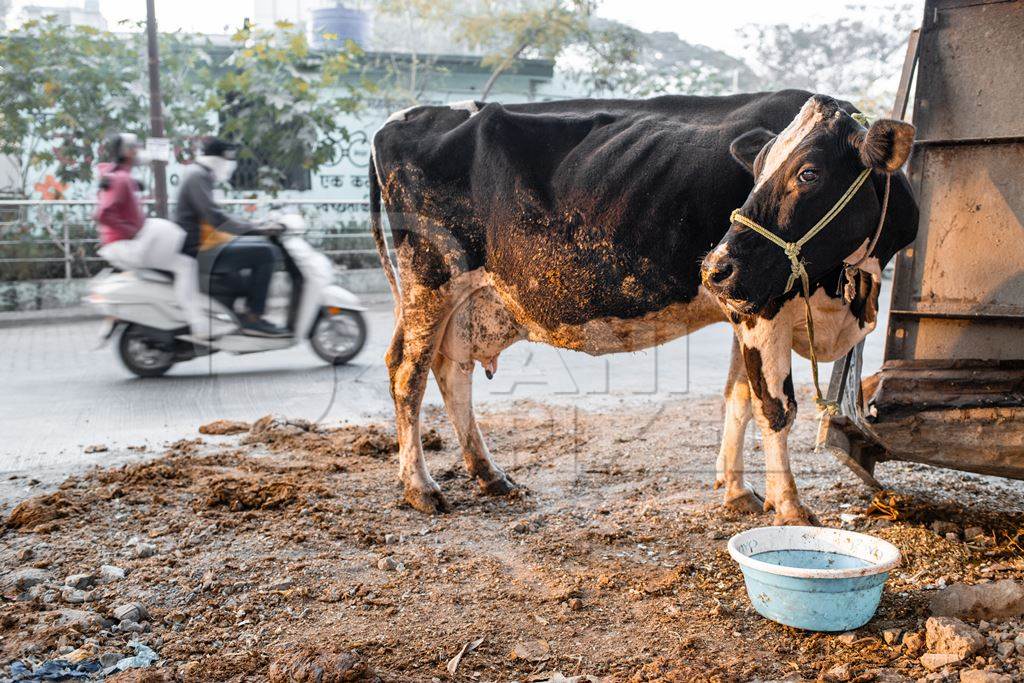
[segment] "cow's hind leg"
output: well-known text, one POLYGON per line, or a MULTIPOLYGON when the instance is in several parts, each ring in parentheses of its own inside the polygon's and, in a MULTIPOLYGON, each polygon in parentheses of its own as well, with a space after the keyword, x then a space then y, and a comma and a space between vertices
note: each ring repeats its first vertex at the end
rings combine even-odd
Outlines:
POLYGON ((399 443, 399 465, 405 500, 420 512, 433 513, 448 511, 448 505, 439 487, 429 473, 423 454, 420 432, 420 409, 431 365, 436 352, 443 319, 443 311, 405 305, 403 317, 397 322, 395 332, 385 358, 390 377, 391 391, 395 406, 397 434, 399 443))
POLYGON ((744 483, 743 451, 746 429, 752 416, 750 388, 738 340, 734 336, 729 373, 724 392, 725 405, 722 441, 717 462, 715 488, 725 487, 724 506, 739 512, 752 513, 762 512, 765 501, 744 483))
POLYGON ((472 403, 472 360, 460 364, 439 353, 434 362, 433 371, 444 400, 448 414, 456 431, 468 472, 478 483, 484 492, 491 495, 502 495, 512 490, 516 486, 499 467, 494 464, 476 421, 472 403))

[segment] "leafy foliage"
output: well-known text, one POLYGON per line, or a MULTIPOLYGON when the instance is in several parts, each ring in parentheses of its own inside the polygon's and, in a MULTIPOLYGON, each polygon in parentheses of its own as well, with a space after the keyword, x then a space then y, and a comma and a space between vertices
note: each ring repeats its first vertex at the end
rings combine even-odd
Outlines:
MULTIPOLYGON (((360 103, 357 85, 343 85, 340 80, 357 51, 352 45, 348 50, 313 55, 303 33, 283 23, 270 32, 246 27, 235 34, 231 54, 217 63, 212 46, 204 38, 180 33, 160 35, 161 78, 166 132, 180 161, 189 161, 198 137, 218 132, 242 142, 244 157, 256 163, 258 188, 276 192, 287 180, 287 169, 312 170, 329 161, 348 132, 338 123, 338 113, 354 111, 360 103)), ((68 27, 50 19, 25 23, 17 32, 0 41, 0 154, 9 155, 18 170, 18 194, 27 197, 42 176, 50 174, 62 184, 92 181, 100 143, 109 132, 122 131, 145 137, 149 126, 145 35, 138 32, 127 38, 86 27, 68 27)))
POLYGON ((763 89, 800 88, 829 94, 853 100, 866 110, 881 113, 892 102, 894 77, 898 75, 909 32, 918 20, 911 4, 883 6, 847 5, 848 15, 829 23, 814 25, 777 24, 747 26, 741 32, 754 63, 758 64, 765 80, 763 89))
POLYGON ((291 185, 288 170, 313 171, 334 158, 339 143, 348 139, 348 132, 339 123, 339 114, 355 111, 360 106, 361 92, 357 85, 342 79, 360 52, 351 42, 346 50, 326 53, 311 51, 304 33, 285 22, 279 22, 273 31, 246 26, 233 35, 234 50, 225 63, 226 68, 216 81, 210 103, 213 110, 221 113, 220 134, 241 144, 240 165, 255 166, 254 188, 272 192, 291 185))
POLYGON ((603 53, 596 58, 591 53, 602 48, 588 45, 585 50, 574 49, 566 60, 565 72, 585 87, 589 94, 640 97, 665 94, 690 94, 713 95, 756 87, 755 75, 741 60, 704 46, 691 44, 668 32, 644 33, 617 22, 599 19, 592 22, 605 38, 595 45, 603 46, 603 53))
POLYGON ((66 27, 52 20, 27 22, 19 31, 0 41, 0 154, 7 154, 16 166, 20 184, 19 191, 24 194, 47 168, 55 168, 54 176, 62 183, 91 180, 98 143, 108 131, 117 130, 140 133, 144 129, 145 111, 137 86, 139 56, 133 45, 110 34, 87 27, 66 27))
POLYGON ((636 31, 605 28, 593 20, 597 2, 591 0, 480 0, 475 12, 464 15, 459 22, 457 37, 469 47, 483 52, 481 64, 492 69, 491 76, 483 87, 480 99, 486 99, 499 76, 513 66, 521 56, 554 60, 573 48, 599 72, 603 67, 606 81, 613 72, 612 66, 635 59, 637 50, 636 31))

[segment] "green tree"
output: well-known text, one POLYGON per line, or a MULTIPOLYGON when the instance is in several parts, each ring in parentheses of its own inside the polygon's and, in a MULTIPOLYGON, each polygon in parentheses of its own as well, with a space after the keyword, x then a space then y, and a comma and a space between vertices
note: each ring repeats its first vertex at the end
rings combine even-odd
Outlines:
POLYGON ((348 131, 339 124, 340 115, 359 109, 365 83, 342 80, 360 53, 351 42, 346 49, 332 52, 312 52, 303 32, 282 21, 271 31, 246 25, 232 36, 234 48, 216 82, 208 105, 221 116, 220 134, 241 144, 240 163, 254 171, 253 188, 273 192, 293 185, 295 180, 290 174, 312 172, 335 157, 339 143, 348 139, 348 131))
POLYGON ((450 71, 439 63, 439 56, 450 51, 454 41, 450 20, 455 11, 454 0, 376 0, 374 29, 377 36, 386 37, 387 49, 374 55, 364 66, 365 72, 374 72, 381 109, 391 110, 421 102, 424 94, 450 71))
MULTIPOLYGON (((635 58, 638 46, 635 41, 636 33, 613 26, 606 28, 594 20, 594 12, 598 3, 594 0, 480 0, 473 12, 463 15, 459 22, 456 36, 469 47, 483 52, 481 64, 491 69, 491 75, 481 91, 480 99, 485 101, 499 77, 513 67, 518 58, 530 57, 554 60, 574 48, 597 69, 635 58)), ((609 78, 612 70, 606 72, 609 78)))
POLYGON ((25 196, 43 174, 51 173, 62 183, 91 180, 99 143, 107 132, 117 130, 142 133, 145 116, 144 102, 137 88, 139 56, 131 44, 111 34, 86 27, 69 28, 49 19, 29 22, 0 42, 0 150, 14 165, 19 181, 16 191, 25 196))
POLYGON ((607 38, 599 43, 607 51, 595 58, 589 54, 590 48, 570 52, 564 60, 564 71, 584 86, 590 95, 644 97, 665 94, 694 94, 711 95, 757 88, 756 76, 744 62, 719 51, 684 41, 677 34, 669 32, 643 32, 614 21, 599 18, 593 24, 607 38))
POLYGON ((915 26, 918 18, 911 4, 894 4, 887 6, 846 5, 847 15, 830 23, 811 25, 776 24, 747 26, 740 31, 751 57, 751 61, 766 80, 764 89, 800 88, 850 99, 868 112, 887 113, 893 98, 895 86, 910 30, 915 26))

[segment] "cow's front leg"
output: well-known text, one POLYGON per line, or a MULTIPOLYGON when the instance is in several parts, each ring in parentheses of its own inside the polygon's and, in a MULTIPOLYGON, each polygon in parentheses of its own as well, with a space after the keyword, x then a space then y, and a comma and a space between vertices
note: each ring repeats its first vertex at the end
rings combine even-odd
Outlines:
POLYGON ((770 320, 754 317, 740 320, 735 326, 739 340, 752 396, 754 418, 761 432, 766 465, 766 492, 764 510, 775 510, 775 525, 802 525, 819 524, 816 516, 800 502, 795 481, 791 471, 788 449, 788 436, 797 411, 791 372, 792 338, 792 324, 784 309, 770 320))
POLYGON ((765 501, 744 484, 743 450, 747 425, 751 417, 751 402, 750 389, 738 339, 734 335, 729 373, 725 387, 723 433, 716 468, 715 489, 724 487, 724 505, 734 511, 752 513, 761 512, 765 501))

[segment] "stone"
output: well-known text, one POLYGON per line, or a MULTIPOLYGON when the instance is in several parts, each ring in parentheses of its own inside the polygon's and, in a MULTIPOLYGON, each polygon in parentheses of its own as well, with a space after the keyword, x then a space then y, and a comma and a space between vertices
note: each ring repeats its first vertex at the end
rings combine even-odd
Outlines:
POLYGON ((89 573, 80 573, 67 576, 64 581, 65 586, 77 589, 87 589, 92 587, 96 581, 96 575, 89 573))
POLYGON ((385 536, 384 541, 386 545, 393 545, 397 544, 401 542, 401 537, 399 534, 391 533, 386 533, 385 536))
POLYGON ((947 653, 927 653, 920 658, 920 662, 923 667, 930 671, 935 671, 956 663, 961 662, 961 657, 955 654, 947 653))
POLYGON ((997 672, 975 669, 965 670, 960 672, 960 679, 961 683, 1012 683, 1012 678, 1010 675, 997 672))
POLYGON ((1013 641, 1017 652, 1017 654, 1024 655, 1024 633, 1015 637, 1013 641))
POLYGON ((380 558, 377 563, 377 568, 383 571, 395 571, 398 567, 398 562, 393 558, 389 556, 385 556, 380 558))
MULTIPOLYGON (((57 611, 57 624, 63 626, 70 626, 82 632, 89 632, 107 628, 113 623, 108 620, 93 612, 76 609, 65 608, 57 611)), ((51 616, 54 612, 45 613, 51 616)))
POLYGON ((511 527, 513 532, 523 534, 531 532, 531 526, 528 520, 522 519, 515 522, 511 527))
POLYGON ((100 663, 104 668, 108 668, 116 664, 122 658, 119 654, 111 652, 107 652, 109 653, 104 653, 99 656, 100 663))
POLYGON ((925 635, 921 632, 908 632, 903 635, 902 642, 903 646, 907 649, 908 653, 913 654, 924 649, 925 645, 925 635))
POLYGON ((138 543, 135 547, 134 553, 136 558, 146 558, 154 556, 157 552, 157 547, 155 544, 147 543, 138 543))
POLYGON ((1017 617, 1024 614, 1024 583, 1010 579, 1005 579, 980 585, 953 584, 935 594, 930 603, 930 611, 933 616, 991 620, 1017 617))
POLYGON ((148 611, 141 603, 135 602, 130 602, 114 608, 112 612, 114 618, 118 621, 132 621, 136 622, 147 621, 151 618, 148 611))
POLYGON ((983 635, 976 629, 960 620, 948 617, 930 617, 926 622, 926 646, 929 653, 938 654, 949 654, 956 655, 958 659, 963 659, 975 653, 986 645, 986 641, 983 635))
POLYGON ((889 628, 883 630, 881 634, 884 642, 888 645, 895 646, 899 644, 903 631, 898 628, 889 628))
POLYGON ((1015 653, 1015 644, 1010 641, 1002 641, 996 647, 996 651, 999 656, 1004 659, 1015 653))
POLYGON ((914 683, 912 679, 896 670, 889 668, 879 668, 865 672, 874 676, 873 683, 914 683))
POLYGON ((277 580, 269 586, 269 589, 272 590, 284 591, 293 588, 295 584, 294 580, 290 578, 284 578, 277 580))
POLYGON ((182 623, 186 621, 189 615, 181 611, 175 610, 167 613, 164 617, 164 622, 173 624, 182 623))
POLYGON ((826 672, 824 677, 826 681, 846 682, 852 678, 852 675, 849 664, 841 664, 830 669, 826 672))
POLYGON ((136 633, 140 634, 145 632, 146 628, 144 625, 130 619, 126 619, 121 621, 118 625, 114 627, 114 631, 121 633, 136 633))
POLYGON ((71 604, 80 604, 86 602, 89 598, 88 593, 82 590, 68 586, 64 586, 61 590, 61 599, 65 602, 71 604))
POLYGON ((540 639, 518 642, 513 648, 509 655, 512 660, 521 660, 533 662, 541 662, 551 658, 551 646, 546 640, 540 639))
POLYGON ((62 658, 72 664, 77 663, 83 660, 91 658, 95 656, 98 650, 98 646, 94 643, 85 643, 79 648, 71 651, 63 655, 62 658))
POLYGON ((34 567, 25 567, 11 572, 5 575, 0 580, 0 586, 5 591, 23 592, 28 590, 34 586, 50 582, 53 578, 51 573, 46 570, 34 567))
POLYGON ((112 583, 125 578, 126 574, 125 570, 113 565, 105 565, 100 566, 99 575, 100 581, 104 583, 112 583))

